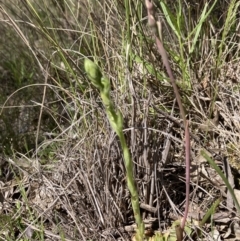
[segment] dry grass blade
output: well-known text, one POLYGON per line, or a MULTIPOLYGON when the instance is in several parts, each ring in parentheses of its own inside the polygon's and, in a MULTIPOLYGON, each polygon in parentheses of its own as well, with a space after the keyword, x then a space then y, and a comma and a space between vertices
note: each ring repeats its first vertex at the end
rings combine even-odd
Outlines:
MULTIPOLYGON (((123 134, 133 160, 134 182, 138 191, 141 216, 145 226, 145 237, 149 240, 172 240, 181 239, 188 240, 237 239, 240 220, 234 203, 233 207, 227 204, 230 191, 217 172, 200 153, 204 149, 222 172, 228 163, 227 173, 233 178, 231 185, 236 198, 239 202, 240 109, 239 24, 239 1, 158 1, 107 0, 103 1, 81 0, 44 0, 40 2, 29 0, 1 0, 0 13, 0 181, 0 239, 9 241, 16 240, 54 241, 63 240, 132 240, 137 230, 125 173, 124 158, 119 139, 110 126, 106 116, 105 108, 96 88, 96 83, 89 83, 83 65, 84 58, 93 59, 110 81, 109 96, 112 100, 114 108, 121 110, 123 134), (189 212, 184 234, 181 229, 186 203, 186 163, 185 156, 191 149, 191 174, 189 212), (185 113, 175 102, 180 97, 185 113), (185 142, 190 134, 192 148, 185 142)), ((100 89, 107 83, 102 82, 100 89)), ((110 103, 104 98, 104 104, 110 103)))

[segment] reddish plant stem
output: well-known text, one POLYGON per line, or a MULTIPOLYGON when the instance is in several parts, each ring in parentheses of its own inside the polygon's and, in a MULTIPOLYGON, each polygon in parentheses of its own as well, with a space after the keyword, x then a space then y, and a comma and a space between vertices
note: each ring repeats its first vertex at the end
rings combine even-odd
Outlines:
POLYGON ((186 121, 185 132, 185 153, 186 171, 185 169, 186 177, 186 197, 185 210, 183 218, 181 223, 181 227, 183 230, 187 219, 189 207, 190 191, 190 156, 190 141, 189 126, 188 121, 186 121))
POLYGON ((185 225, 187 219, 189 206, 190 188, 190 137, 188 123, 185 116, 185 112, 182 104, 181 97, 179 93, 178 88, 173 75, 172 72, 169 62, 167 54, 163 45, 159 37, 159 29, 157 25, 156 21, 154 17, 154 7, 152 1, 148 0, 145 0, 146 5, 148 13, 148 20, 149 26, 155 31, 153 31, 155 38, 157 48, 162 58, 163 63, 167 71, 167 73, 169 77, 174 90, 175 96, 177 100, 180 111, 181 117, 182 117, 185 128, 185 151, 186 173, 186 199, 185 210, 183 218, 181 224, 181 228, 183 232, 185 225))
POLYGON ((179 108, 180 108, 180 113, 183 120, 184 126, 186 126, 186 121, 185 112, 182 104, 180 95, 174 78, 169 63, 166 51, 165 50, 162 43, 158 37, 156 36, 155 35, 156 43, 157 47, 160 54, 162 58, 163 63, 166 69, 172 85, 174 90, 175 96, 177 100, 179 108))
POLYGON ((172 84, 177 101, 180 109, 180 113, 182 117, 184 123, 185 129, 185 150, 186 176, 186 199, 185 210, 181 225, 182 230, 184 230, 184 227, 187 219, 189 206, 190 190, 190 139, 188 123, 185 116, 185 112, 182 103, 180 95, 174 78, 170 67, 168 59, 167 54, 160 39, 156 36, 155 35, 156 40, 156 44, 159 52, 162 58, 163 63, 167 71, 169 77, 172 84))

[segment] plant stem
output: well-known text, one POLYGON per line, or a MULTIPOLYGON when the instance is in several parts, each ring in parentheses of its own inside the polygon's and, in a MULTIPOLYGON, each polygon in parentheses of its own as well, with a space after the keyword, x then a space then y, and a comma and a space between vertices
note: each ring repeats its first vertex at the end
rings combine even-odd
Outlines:
POLYGON ((174 77, 172 73, 167 54, 165 49, 161 40, 161 25, 160 21, 156 21, 154 17, 154 7, 152 1, 148 0, 145 0, 146 5, 148 12, 148 21, 149 25, 153 30, 154 35, 157 47, 158 50, 162 58, 163 63, 167 71, 167 73, 169 77, 174 90, 175 96, 177 100, 180 111, 181 117, 182 117, 185 129, 185 150, 186 172, 186 202, 184 216, 181 225, 182 232, 183 232, 187 217, 188 213, 189 205, 189 199, 190 193, 189 195, 190 187, 190 139, 188 123, 185 116, 185 112, 182 104, 181 97, 178 90, 174 77))

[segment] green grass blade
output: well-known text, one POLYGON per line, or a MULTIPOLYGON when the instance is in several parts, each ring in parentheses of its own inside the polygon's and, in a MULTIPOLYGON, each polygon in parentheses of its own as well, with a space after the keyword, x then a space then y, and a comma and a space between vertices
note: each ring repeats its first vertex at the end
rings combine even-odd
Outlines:
POLYGON ((216 209, 219 205, 221 201, 220 197, 219 199, 216 200, 211 206, 208 210, 206 214, 204 216, 200 223, 200 227, 201 227, 207 222, 210 217, 210 216, 214 214, 216 209))
POLYGON ((208 156, 205 151, 203 151, 202 149, 201 154, 216 171, 222 179, 227 187, 227 188, 229 191, 232 197, 236 207, 240 215, 240 206, 236 197, 233 189, 229 183, 228 180, 224 174, 221 170, 216 164, 213 160, 213 159, 208 156))
POLYGON ((229 6, 226 19, 224 26, 223 32, 222 35, 221 42, 219 47, 218 62, 218 67, 220 64, 220 62, 222 58, 223 48, 226 43, 226 41, 225 41, 230 30, 236 20, 237 12, 240 5, 240 4, 239 0, 236 4, 236 0, 232 0, 229 6))
POLYGON ((209 4, 205 4, 205 6, 203 10, 199 21, 197 25, 192 32, 188 37, 189 38, 195 31, 195 37, 194 35, 193 43, 190 49, 190 54, 194 52, 195 46, 196 44, 202 29, 202 26, 205 21, 209 15, 212 11, 214 7, 217 2, 217 0, 215 0, 215 1, 207 13, 206 13, 208 5, 209 4))
POLYGON ((168 8, 165 3, 161 1, 160 4, 163 12, 165 16, 168 23, 175 34, 178 38, 178 39, 181 38, 181 34, 179 29, 178 26, 176 19, 169 9, 168 8))

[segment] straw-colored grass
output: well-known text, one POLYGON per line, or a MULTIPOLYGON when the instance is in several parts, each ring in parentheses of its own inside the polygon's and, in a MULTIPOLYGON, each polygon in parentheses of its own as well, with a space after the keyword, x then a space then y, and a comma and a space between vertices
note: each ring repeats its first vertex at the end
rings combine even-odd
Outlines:
MULTIPOLYGON (((110 82, 109 98, 114 109, 120 111, 123 118, 122 132, 133 161, 134 184, 138 193, 141 217, 145 225, 145 239, 179 238, 179 228, 185 207, 185 142, 183 125, 173 89, 147 22, 148 13, 143 1, 117 0, 94 1, 90 0, 64 0, 22 1, 2 0, 0 6, 0 71, 0 140, 0 183, 0 240, 133 240, 137 229, 126 177, 126 169, 121 143, 108 120, 106 104, 95 83, 91 83, 84 68, 84 59, 89 58, 98 65, 102 73, 110 82)), ((191 152, 190 205, 183 240, 209 240, 219 234, 222 238, 237 237, 237 231, 227 232, 231 220, 216 219, 222 213, 239 222, 238 215, 235 211, 238 202, 239 176, 239 122, 240 118, 239 99, 239 4, 237 0, 225 1, 215 0, 198 3, 182 1, 154 1, 156 21, 162 24, 161 37, 180 93, 190 130, 191 152), (203 153, 207 153, 207 159, 214 162, 222 171, 210 167, 203 153), (222 173, 227 173, 228 181, 221 177, 222 173)))

